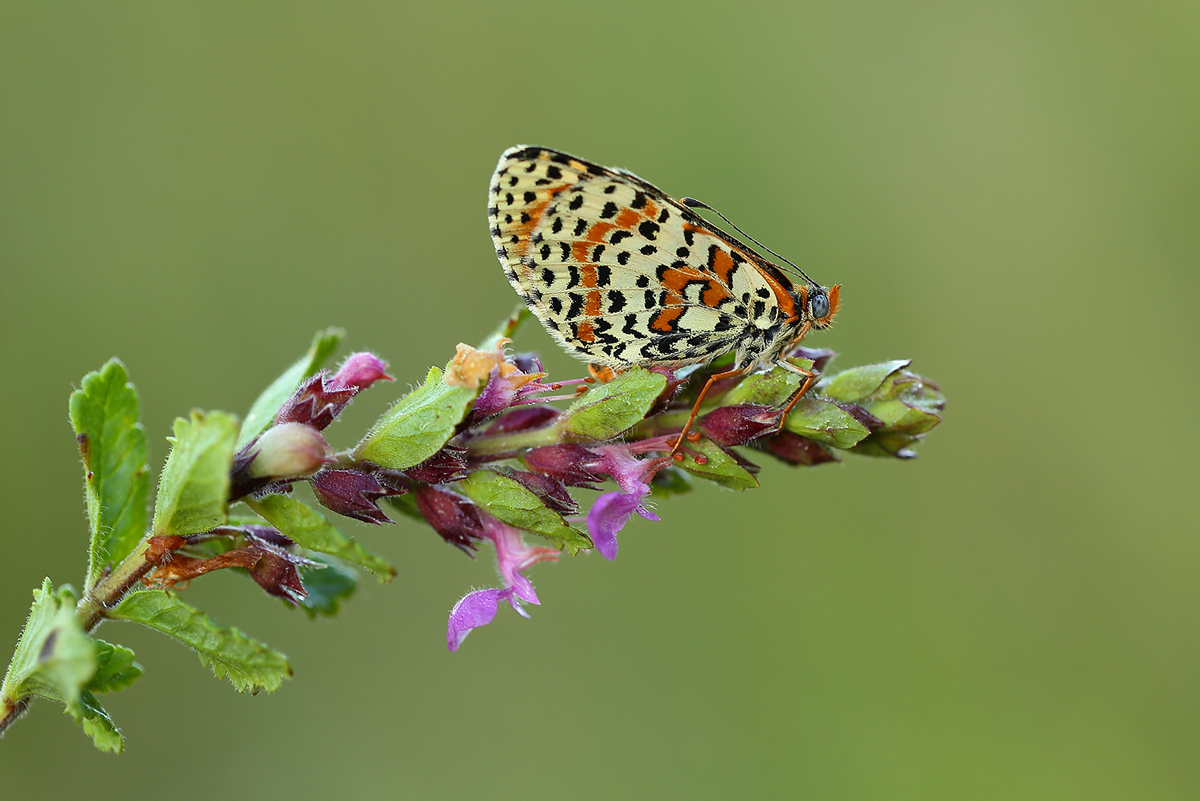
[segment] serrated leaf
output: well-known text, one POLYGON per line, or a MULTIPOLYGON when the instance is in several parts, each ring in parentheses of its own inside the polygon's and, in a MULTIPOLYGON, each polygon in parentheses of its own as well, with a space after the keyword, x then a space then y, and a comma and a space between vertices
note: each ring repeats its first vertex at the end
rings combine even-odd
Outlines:
POLYGON ((827 381, 821 383, 819 388, 822 393, 836 400, 847 402, 858 401, 877 391, 887 378, 910 364, 912 360, 895 360, 848 369, 835 375, 827 381))
POLYGON ((698 463, 691 454, 685 454, 685 459, 676 466, 696 476, 713 481, 721 486, 738 491, 756 488, 760 485, 757 479, 715 443, 705 437, 694 443, 688 442, 685 447, 705 456, 705 463, 698 463))
POLYGON ((193 411, 189 420, 179 418, 175 420, 173 446, 159 481, 153 528, 155 535, 175 535, 186 536, 210 530, 226 521, 230 479, 229 475, 237 432, 235 417, 222 412, 204 412, 193 411))
POLYGON ((84 731, 91 739, 98 750, 109 753, 122 753, 124 744, 123 737, 112 718, 102 706, 96 696, 87 690, 81 692, 81 715, 76 720, 82 723, 84 731))
POLYGON ((4 708, 32 695, 61 702, 75 716, 82 714, 81 693, 96 671, 96 654, 92 641, 84 632, 74 613, 76 598, 70 586, 63 586, 56 592, 47 577, 40 588, 33 591, 34 601, 3 682, 0 686, 0 708, 4 708))
POLYGON ((266 429, 285 402, 290 398, 301 381, 317 372, 339 344, 345 332, 338 328, 330 328, 315 334, 308 352, 281 375, 255 400, 242 424, 236 445, 238 451, 266 429))
POLYGON ((477 470, 454 486, 486 512, 497 519, 517 528, 535 533, 556 542, 574 555, 581 549, 594 547, 591 540, 581 531, 567 524, 560 514, 545 506, 539 497, 515 480, 489 470, 477 470))
POLYGON ((134 549, 146 531, 148 490, 147 443, 144 429, 139 422, 139 404, 136 389, 128 382, 126 370, 120 361, 112 358, 101 370, 87 374, 69 400, 70 418, 78 439, 84 467, 86 508, 90 525, 89 565, 85 585, 85 593, 91 588, 106 565, 118 563, 134 549))
POLYGON ((480 390, 446 385, 442 371, 435 367, 430 369, 425 383, 407 395, 383 415, 354 451, 353 456, 358 461, 368 460, 386 468, 401 470, 413 467, 437 453, 450 439, 480 390))
POLYGON ((202 663, 210 667, 218 679, 227 677, 238 692, 276 691, 284 679, 292 676, 292 670, 284 655, 248 637, 235 628, 220 627, 205 615, 173 595, 161 590, 144 590, 129 594, 109 615, 113 619, 137 622, 163 633, 193 649, 202 663))
POLYGON ((299 500, 280 495, 271 495, 260 499, 243 499, 249 506, 282 533, 302 547, 321 553, 328 554, 360 566, 375 574, 380 583, 386 583, 396 575, 396 570, 389 563, 367 551, 326 520, 324 516, 299 500))
POLYGON ((666 387, 666 377, 661 374, 638 367, 633 367, 606 384, 593 385, 591 389, 573 403, 564 413, 564 431, 570 438, 604 441, 618 436, 642 420, 658 397, 666 387))
MULTIPOLYGON (((730 406, 744 404, 755 404, 773 407, 779 407, 786 403, 799 388, 804 378, 779 367, 775 367, 768 372, 750 375, 739 382, 721 399, 720 406, 730 406)), ((813 361, 796 357, 787 361, 801 368, 811 370, 813 361)))
POLYGON ((97 658, 97 667, 94 675, 87 687, 88 692, 103 693, 114 692, 128 687, 142 675, 143 669, 134 659, 134 654, 130 649, 98 639, 93 640, 97 658))
POLYGON ((851 415, 830 401, 807 396, 800 400, 785 421, 785 428, 789 431, 821 443, 844 449, 851 448, 870 433, 866 427, 851 415))
POLYGON ((342 602, 350 598, 357 589, 358 575, 355 571, 330 559, 318 557, 314 560, 323 563, 327 567, 320 569, 302 566, 299 570, 307 596, 300 601, 300 606, 310 619, 320 616, 333 616, 338 613, 342 602))

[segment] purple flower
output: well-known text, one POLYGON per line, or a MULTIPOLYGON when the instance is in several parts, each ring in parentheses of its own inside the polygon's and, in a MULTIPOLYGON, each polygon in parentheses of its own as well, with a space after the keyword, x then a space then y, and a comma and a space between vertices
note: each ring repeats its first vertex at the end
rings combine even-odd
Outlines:
POLYGON ((645 508, 642 503, 646 496, 650 494, 650 485, 643 484, 641 489, 634 493, 615 492, 602 495, 595 502, 587 517, 588 530, 597 550, 608 560, 614 560, 618 549, 617 534, 635 512, 645 519, 657 522, 660 518, 645 508))
MULTIPOLYGON (((643 502, 650 493, 649 482, 657 471, 671 462, 669 458, 643 460, 637 459, 630 445, 603 445, 593 449, 599 456, 593 469, 607 474, 617 483, 621 492, 601 494, 586 517, 589 533, 601 555, 610 560, 614 559, 618 551, 617 534, 635 512, 645 519, 657 522, 661 519, 645 508, 643 502)), ((645 441, 641 446, 652 448, 645 441)))
POLYGON ((501 600, 507 601, 523 617, 530 617, 521 606, 522 602, 541 604, 531 583, 521 572, 539 561, 556 561, 560 554, 555 548, 529 546, 524 543, 518 530, 481 512, 480 517, 483 524, 483 536, 492 540, 496 548, 498 571, 504 585, 503 589, 490 588, 469 593, 454 606, 449 616, 447 634, 447 648, 455 652, 472 629, 491 623, 501 600))
POLYGON ((371 353, 360 352, 349 355, 335 374, 331 375, 326 371, 322 371, 303 381, 290 398, 281 408, 274 419, 276 424, 295 422, 311 425, 319 431, 331 424, 356 394, 378 380, 395 380, 385 373, 386 364, 371 353))
POLYGON ((348 356, 335 374, 330 377, 327 383, 327 388, 333 390, 340 390, 354 388, 356 392, 369 387, 376 381, 381 380, 394 381, 394 378, 386 374, 387 364, 370 352, 357 352, 348 356))

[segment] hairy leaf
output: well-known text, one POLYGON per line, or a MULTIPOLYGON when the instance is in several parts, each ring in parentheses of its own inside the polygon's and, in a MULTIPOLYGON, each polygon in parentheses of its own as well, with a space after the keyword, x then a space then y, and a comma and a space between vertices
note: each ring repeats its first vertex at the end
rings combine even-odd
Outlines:
POLYGON ((403 398, 380 418, 354 451, 354 458, 359 461, 368 460, 389 469, 403 470, 421 463, 438 452, 454 434, 456 426, 462 421, 472 402, 479 393, 479 389, 449 386, 443 381, 443 372, 436 367, 430 369, 425 383, 403 398))
POLYGON ((94 693, 103 693, 114 692, 128 687, 142 675, 143 669, 134 659, 134 653, 129 649, 119 645, 114 645, 99 639, 94 639, 97 659, 97 667, 94 675, 86 689, 94 693))
POLYGON ((719 446, 707 438, 702 438, 694 443, 688 442, 684 447, 702 454, 706 458, 698 462, 689 454, 676 466, 694 475, 713 481, 721 486, 738 491, 756 488, 760 485, 755 477, 719 446))
POLYGON ((93 743, 98 750, 109 753, 122 753, 124 744, 123 737, 110 716, 93 693, 85 689, 81 694, 81 715, 76 718, 77 722, 81 722, 85 733, 92 739, 93 743))
POLYGON ((855 418, 832 402, 811 397, 805 396, 798 403, 786 419, 785 426, 787 430, 812 440, 843 449, 849 449, 869 434, 869 430, 855 418))
POLYGON ((642 420, 666 387, 667 379, 661 374, 638 367, 633 367, 606 384, 595 385, 567 409, 564 415, 564 431, 569 437, 598 441, 609 440, 619 435, 642 420))
POLYGON ((355 571, 330 559, 318 557, 314 560, 323 563, 327 567, 320 569, 303 566, 299 569, 307 596, 300 601, 300 606, 310 619, 319 616, 333 616, 338 613, 342 602, 350 598, 357 589, 358 575, 355 571))
POLYGON ((227 677, 239 692, 276 691, 284 679, 292 676, 292 670, 284 655, 242 634, 238 629, 220 627, 201 612, 171 594, 161 590, 144 590, 129 594, 109 616, 113 619, 137 622, 168 635, 194 650, 202 663, 209 666, 218 678, 227 677))
POLYGON ((175 420, 173 446, 160 478, 153 527, 154 534, 187 536, 209 530, 225 522, 230 482, 229 475, 237 429, 235 417, 222 412, 203 412, 193 411, 189 421, 181 418, 175 420))
POLYGON ((29 696, 36 696, 61 702, 76 719, 82 714, 81 693, 91 680, 96 670, 97 659, 92 640, 85 634, 74 614, 76 598, 70 586, 63 586, 56 592, 48 577, 41 587, 33 591, 34 599, 27 622, 18 641, 11 663, 0 690, 0 708, 5 708, 29 696))
POLYGON ((541 535, 564 547, 573 555, 581 549, 593 547, 591 540, 581 531, 567 524, 561 515, 545 506, 539 497, 515 480, 488 470, 477 470, 466 479, 456 484, 456 488, 465 494, 477 505, 493 517, 514 527, 541 535))
POLYGON ((136 389, 127 380, 126 370, 120 361, 112 359, 99 371, 87 374, 69 400, 70 418, 78 440, 84 468, 86 505, 90 526, 89 563, 84 592, 93 586, 106 566, 121 561, 133 550, 146 531, 148 486, 147 443, 144 429, 139 422, 139 404, 136 389))

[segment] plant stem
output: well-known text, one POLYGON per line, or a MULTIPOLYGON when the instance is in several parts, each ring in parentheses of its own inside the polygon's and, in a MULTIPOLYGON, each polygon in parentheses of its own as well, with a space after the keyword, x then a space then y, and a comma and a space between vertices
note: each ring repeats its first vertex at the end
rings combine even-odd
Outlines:
POLYGON ((466 444, 468 452, 471 456, 494 456, 499 454, 516 452, 521 449, 560 444, 564 441, 560 425, 556 424, 541 429, 488 436, 484 435, 472 438, 466 444))

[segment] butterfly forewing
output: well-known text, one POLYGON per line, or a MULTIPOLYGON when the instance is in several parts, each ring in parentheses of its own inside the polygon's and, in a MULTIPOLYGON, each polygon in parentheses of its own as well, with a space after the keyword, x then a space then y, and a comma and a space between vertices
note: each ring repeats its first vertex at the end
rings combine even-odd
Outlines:
POLYGON ((707 361, 795 318, 788 280, 759 256, 710 226, 706 221, 647 182, 625 171, 613 170, 546 148, 517 147, 503 153, 492 182, 488 213, 497 254, 513 287, 559 342, 595 362, 618 368, 634 365, 677 365, 707 361))

